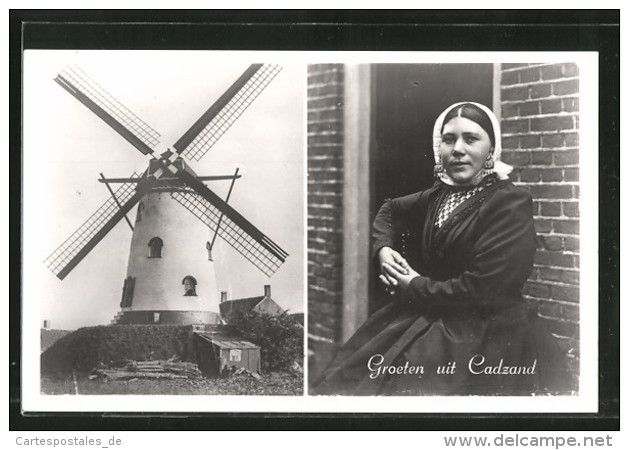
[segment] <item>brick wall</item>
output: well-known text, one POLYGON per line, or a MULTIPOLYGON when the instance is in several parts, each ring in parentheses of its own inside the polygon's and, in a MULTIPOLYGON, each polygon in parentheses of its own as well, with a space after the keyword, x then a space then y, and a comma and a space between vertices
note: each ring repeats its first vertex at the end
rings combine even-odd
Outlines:
POLYGON ((308 66, 308 143, 308 196, 307 200, 308 220, 307 224, 308 268, 308 305, 309 371, 314 377, 335 351, 335 343, 341 339, 342 310, 343 227, 343 105, 344 79, 343 64, 314 64, 308 66))
POLYGON ((501 74, 501 123, 503 139, 503 161, 515 167, 512 178, 515 183, 530 190, 534 200, 534 214, 538 241, 534 272, 525 287, 524 295, 535 305, 540 316, 545 318, 576 369, 578 356, 579 246, 579 182, 578 154, 579 96, 578 67, 572 63, 557 64, 503 64, 501 74))

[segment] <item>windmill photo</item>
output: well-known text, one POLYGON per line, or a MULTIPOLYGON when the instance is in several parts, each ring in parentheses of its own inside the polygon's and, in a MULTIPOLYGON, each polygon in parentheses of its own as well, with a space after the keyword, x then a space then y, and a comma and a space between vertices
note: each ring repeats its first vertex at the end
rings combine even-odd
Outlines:
POLYGON ((110 189, 111 197, 46 259, 45 263, 59 279, 64 279, 107 234, 123 217, 133 232, 128 269, 121 302, 121 312, 115 320, 124 323, 220 323, 212 250, 217 235, 223 239, 251 263, 268 276, 272 275, 286 259, 287 253, 202 182, 208 180, 231 179, 233 185, 239 175, 199 177, 187 165, 183 157, 200 160, 262 92, 281 69, 275 65, 252 64, 231 86, 173 145, 175 152, 168 149, 156 157, 154 153, 159 144, 159 134, 116 100, 78 68, 69 68, 58 75, 55 81, 144 155, 150 156, 149 165, 143 174, 126 178, 100 179, 110 189), (205 243, 195 242, 186 233, 186 221, 191 220, 190 215, 203 222, 215 235, 205 243), (134 227, 126 214, 137 204, 138 208, 134 227), (110 183, 122 184, 116 191, 111 189, 110 183), (168 247, 176 249, 169 256, 168 247), (183 287, 177 286, 177 279, 183 287))
MULTIPOLYGON (((102 247, 120 247, 120 233, 130 237, 124 257, 117 250, 114 257, 127 260, 123 265, 126 270, 107 294, 107 303, 117 308, 107 319, 93 324, 158 324, 221 323, 219 300, 223 291, 229 291, 230 298, 251 296, 246 287, 253 293, 262 291, 262 285, 251 271, 257 273, 280 292, 285 282, 281 268, 294 244, 279 244, 274 240, 285 235, 280 231, 266 233, 269 224, 258 226, 261 215, 281 218, 283 228, 288 226, 281 202, 252 195, 251 186, 239 191, 242 180, 257 178, 258 166, 265 168, 274 162, 273 148, 257 148, 254 141, 247 153, 255 156, 257 166, 242 157, 243 150, 231 159, 235 164, 226 170, 231 152, 237 153, 243 139, 242 129, 228 133, 242 115, 263 124, 268 124, 268 118, 255 116, 259 96, 264 99, 265 90, 282 70, 278 65, 253 64, 248 67, 240 63, 239 77, 230 66, 231 81, 219 75, 220 94, 205 98, 203 110, 196 106, 194 115, 178 104, 173 110, 175 116, 187 115, 187 125, 179 127, 178 138, 163 137, 144 121, 131 111, 113 96, 98 83, 77 66, 70 66, 48 81, 62 95, 94 123, 100 133, 109 132, 117 141, 115 152, 127 151, 131 160, 145 157, 144 168, 132 163, 126 171, 118 161, 115 173, 106 165, 93 177, 110 197, 98 207, 82 211, 82 218, 73 222, 76 230, 57 242, 58 247, 45 258, 45 266, 64 284, 83 284, 83 292, 88 292, 90 282, 81 268, 87 266, 90 276, 95 271, 108 272, 110 264, 96 261, 91 255, 102 247)), ((267 190, 270 198, 278 187, 267 183, 255 186, 261 195, 267 190)), ((74 306, 69 296, 51 298, 44 306, 54 301, 62 310, 64 302, 74 306)), ((67 229, 71 220, 61 216, 56 221, 67 229)), ((212 78, 199 77, 199 85, 212 84, 212 78)), ((105 297, 102 287, 92 289, 96 296, 105 297)), ((74 303, 90 301, 92 297, 81 295, 74 303)), ((84 187, 78 187, 76 195, 89 196, 84 187)), ((106 307, 94 301, 95 312, 106 307)), ((182 91, 187 85, 179 83, 175 88, 182 91)), ((245 122, 246 131, 252 130, 250 122, 245 122)), ((140 86, 137 90, 136 103, 142 91, 140 86)), ((122 266, 112 259, 111 266, 122 266)), ((95 166, 100 156, 94 153, 95 166)), ((83 145, 85 155, 91 151, 83 145)), ((53 317, 53 326, 60 322, 53 317)), ((281 76, 273 82, 281 83, 281 76)))

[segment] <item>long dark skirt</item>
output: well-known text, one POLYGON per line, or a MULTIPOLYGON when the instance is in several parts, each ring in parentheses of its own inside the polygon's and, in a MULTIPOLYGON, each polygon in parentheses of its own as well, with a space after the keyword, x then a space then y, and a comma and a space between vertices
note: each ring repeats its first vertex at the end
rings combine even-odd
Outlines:
POLYGON ((394 302, 378 311, 349 339, 313 386, 312 394, 367 395, 518 395, 573 394, 572 377, 565 371, 565 363, 555 339, 547 331, 536 315, 525 308, 517 308, 502 316, 468 313, 439 318, 420 314, 405 303, 394 302))

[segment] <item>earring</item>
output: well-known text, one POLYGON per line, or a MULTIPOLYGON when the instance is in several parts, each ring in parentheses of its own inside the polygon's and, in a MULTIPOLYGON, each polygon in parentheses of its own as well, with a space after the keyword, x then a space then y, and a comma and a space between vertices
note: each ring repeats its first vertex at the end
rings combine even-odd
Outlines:
POLYGON ((484 164, 484 168, 487 170, 491 170, 494 168, 494 164, 493 155, 492 153, 489 153, 484 164))
POLYGON ((434 166, 434 176, 438 177, 442 172, 443 174, 443 165, 440 163, 439 163, 434 166))

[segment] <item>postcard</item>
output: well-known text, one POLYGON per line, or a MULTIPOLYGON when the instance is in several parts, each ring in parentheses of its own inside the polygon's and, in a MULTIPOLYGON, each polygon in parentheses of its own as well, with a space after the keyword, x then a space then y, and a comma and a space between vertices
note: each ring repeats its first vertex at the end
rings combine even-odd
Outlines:
POLYGON ((510 412, 593 412, 598 408, 597 179, 597 150, 598 56, 587 52, 297 52, 25 50, 23 73, 23 268, 23 403, 25 411, 146 411, 343 413, 510 412))

